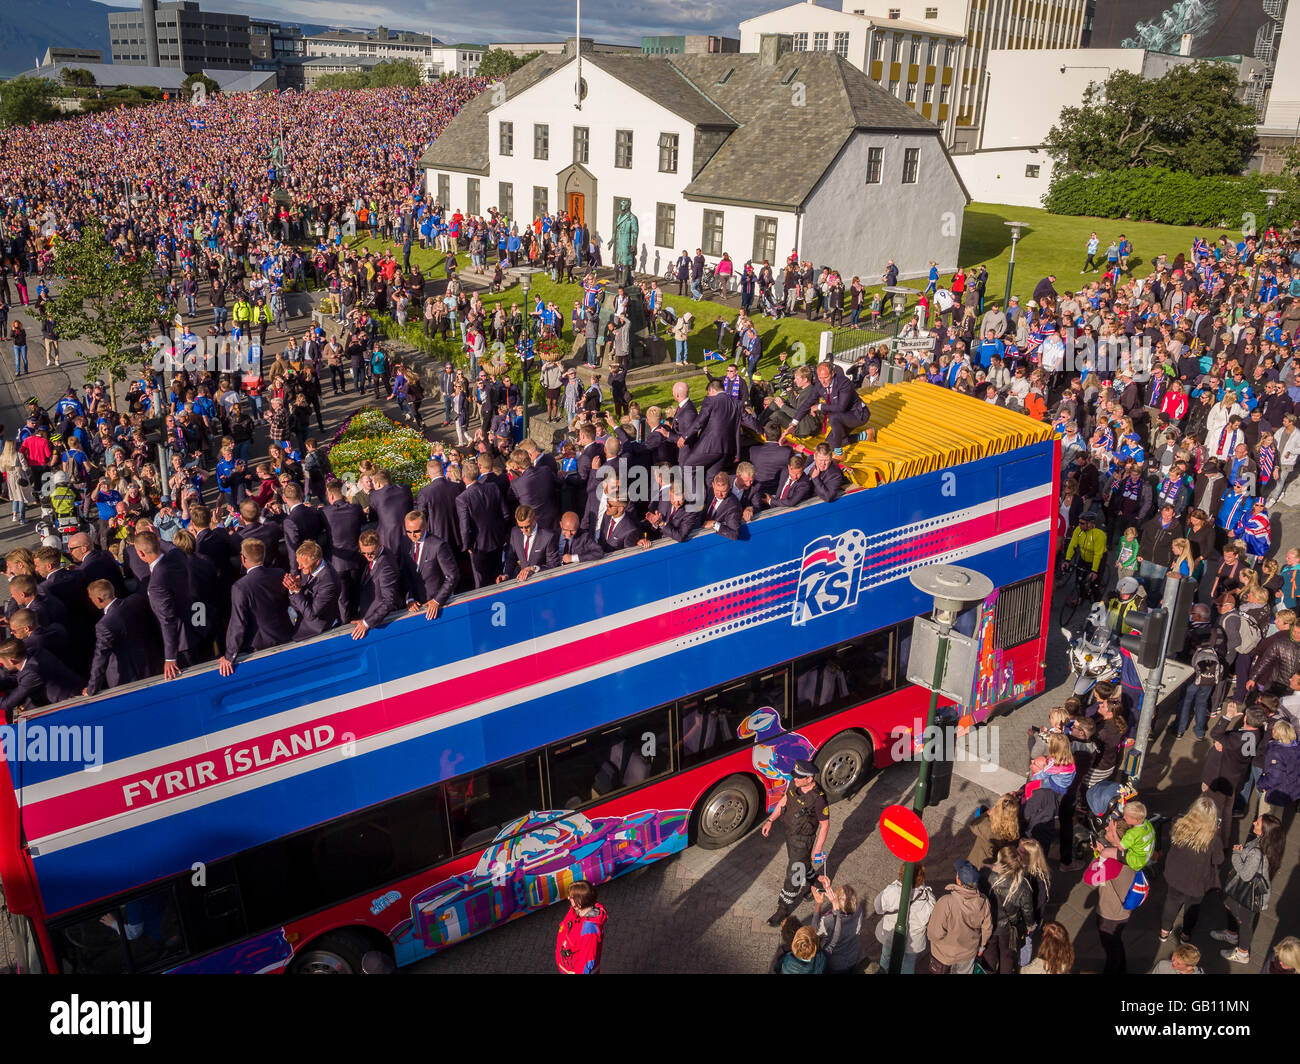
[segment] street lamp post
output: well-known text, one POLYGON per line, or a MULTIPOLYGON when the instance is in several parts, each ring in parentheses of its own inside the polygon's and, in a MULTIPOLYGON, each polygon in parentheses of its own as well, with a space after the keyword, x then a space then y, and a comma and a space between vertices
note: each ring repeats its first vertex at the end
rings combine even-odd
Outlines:
POLYGON ((882 290, 891 297, 895 315, 894 336, 896 340, 900 330, 901 316, 906 304, 906 300, 913 291, 909 288, 901 286, 887 286, 882 290))
MULTIPOLYGON (((992 581, 984 575, 964 567, 948 565, 928 565, 915 570, 909 578, 916 590, 933 597, 932 619, 939 629, 938 645, 930 699, 922 740, 921 755, 912 810, 920 817, 924 811, 930 775, 929 746, 929 731, 935 721, 940 690, 945 678, 951 629, 959 614, 968 604, 985 600, 993 590, 992 581)), ((889 974, 900 974, 906 945, 910 899, 915 879, 916 862, 907 862, 905 869, 890 955, 889 974)))
MULTIPOLYGON (((1265 235, 1271 226, 1271 213, 1283 194, 1283 190, 1277 189, 1263 189, 1266 199, 1266 214, 1265 235)), ((1252 282, 1248 310, 1253 308, 1256 298, 1260 259, 1262 255, 1263 240, 1261 238, 1256 249, 1254 267, 1252 273, 1252 282)))
POLYGON ((1011 229, 1012 239, 1010 258, 1007 275, 1005 296, 1003 306, 1009 306, 1011 296, 1015 262, 1016 245, 1023 231, 1028 228, 1027 223, 1014 221, 1003 223, 1011 229))

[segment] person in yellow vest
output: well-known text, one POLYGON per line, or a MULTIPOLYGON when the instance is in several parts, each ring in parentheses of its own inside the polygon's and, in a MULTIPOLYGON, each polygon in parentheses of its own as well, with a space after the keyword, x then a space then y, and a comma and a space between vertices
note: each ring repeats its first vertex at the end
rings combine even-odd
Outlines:
POLYGON ((251 324, 259 331, 259 344, 265 348, 267 330, 271 319, 270 310, 267 306, 263 297, 259 296, 252 310, 251 324))
POLYGON ((232 309, 232 319, 235 325, 239 327, 243 333, 248 334, 252 320, 253 309, 247 298, 241 295, 232 309))

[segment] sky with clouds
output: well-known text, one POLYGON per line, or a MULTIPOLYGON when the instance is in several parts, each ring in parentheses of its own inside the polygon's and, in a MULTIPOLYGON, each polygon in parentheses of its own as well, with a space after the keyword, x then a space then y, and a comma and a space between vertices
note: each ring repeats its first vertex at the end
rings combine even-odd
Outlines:
MULTIPOLYGON (((449 43, 460 41, 558 39, 573 33, 575 2, 526 3, 514 0, 396 0, 341 2, 337 0, 280 0, 273 4, 246 2, 242 0, 198 0, 202 8, 286 21, 355 28, 385 27, 429 32, 449 43)), ((638 43, 642 34, 713 34, 737 37, 739 21, 786 5, 782 0, 608 0, 584 5, 582 33, 602 41, 638 43)), ((822 6, 842 7, 833 1, 822 6)), ((139 6, 117 3, 113 6, 139 6)))

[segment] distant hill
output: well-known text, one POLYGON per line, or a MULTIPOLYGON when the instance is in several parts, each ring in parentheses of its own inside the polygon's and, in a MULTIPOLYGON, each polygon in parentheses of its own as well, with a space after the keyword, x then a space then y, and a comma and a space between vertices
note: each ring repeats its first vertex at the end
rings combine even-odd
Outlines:
MULTIPOLYGON (((124 10, 125 6, 115 7, 92 0, 0 0, 0 77, 8 77, 33 69, 48 47, 83 47, 102 50, 106 62, 112 61, 107 16, 112 11, 124 10)), ((325 31, 328 27, 302 24, 303 32, 309 35, 325 31)), ((204 5, 216 10, 222 10, 221 3, 208 0, 204 5)), ((293 19, 285 18, 284 23, 297 24, 293 19)), ((264 17, 275 18, 274 14, 268 11, 264 17)))

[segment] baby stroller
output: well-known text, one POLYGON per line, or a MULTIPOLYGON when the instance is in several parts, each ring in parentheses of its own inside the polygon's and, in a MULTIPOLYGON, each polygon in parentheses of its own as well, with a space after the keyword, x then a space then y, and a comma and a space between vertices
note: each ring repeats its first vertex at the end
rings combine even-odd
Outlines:
POLYGON ((786 316, 786 309, 784 303, 775 299, 773 288, 769 287, 760 291, 759 300, 760 313, 765 316, 776 319, 786 316))

